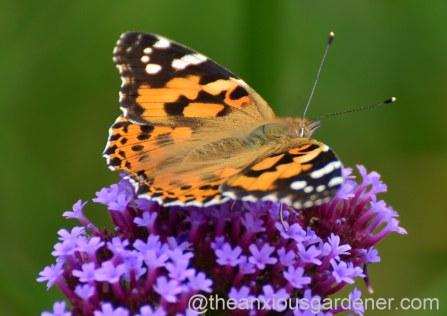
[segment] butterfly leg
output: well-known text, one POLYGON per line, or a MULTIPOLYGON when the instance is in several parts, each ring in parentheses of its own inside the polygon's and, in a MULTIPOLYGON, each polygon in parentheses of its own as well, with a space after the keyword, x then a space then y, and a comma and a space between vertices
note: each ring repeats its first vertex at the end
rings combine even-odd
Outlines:
POLYGON ((233 200, 231 206, 230 207, 230 211, 232 211, 235 206, 235 205, 237 201, 238 200, 233 200))
POLYGON ((288 228, 288 224, 284 219, 284 204, 282 203, 280 203, 279 214, 280 221, 284 229, 287 230, 288 228))

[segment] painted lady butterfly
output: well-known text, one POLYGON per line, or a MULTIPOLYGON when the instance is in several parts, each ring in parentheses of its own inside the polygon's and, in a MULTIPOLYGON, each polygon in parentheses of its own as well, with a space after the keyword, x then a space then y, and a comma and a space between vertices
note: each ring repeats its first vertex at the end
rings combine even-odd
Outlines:
POLYGON ((158 35, 132 32, 122 34, 116 45, 113 55, 122 80, 120 99, 122 114, 111 127, 104 155, 111 170, 124 170, 134 184, 139 196, 153 200, 167 206, 174 205, 205 206, 222 203, 230 199, 249 201, 267 200, 285 203, 299 209, 321 204, 328 201, 342 185, 341 164, 330 147, 310 137, 320 124, 304 118, 277 118, 268 104, 246 83, 227 70, 201 54, 158 35))

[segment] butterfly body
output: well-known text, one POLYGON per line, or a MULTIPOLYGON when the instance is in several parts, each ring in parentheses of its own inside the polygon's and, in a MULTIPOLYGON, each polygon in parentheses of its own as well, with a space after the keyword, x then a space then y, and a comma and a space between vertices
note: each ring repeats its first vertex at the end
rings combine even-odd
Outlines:
POLYGON ((114 51, 114 60, 121 74, 120 104, 123 113, 112 126, 104 154, 111 169, 126 171, 140 196, 154 200, 164 205, 186 205, 205 206, 222 203, 230 199, 239 199, 247 201, 268 200, 291 204, 297 208, 305 208, 325 202, 335 193, 343 181, 341 174, 341 164, 330 148, 310 137, 319 124, 303 118, 277 118, 268 104, 251 88, 243 81, 208 58, 188 48, 157 35, 141 33, 123 33, 114 51))

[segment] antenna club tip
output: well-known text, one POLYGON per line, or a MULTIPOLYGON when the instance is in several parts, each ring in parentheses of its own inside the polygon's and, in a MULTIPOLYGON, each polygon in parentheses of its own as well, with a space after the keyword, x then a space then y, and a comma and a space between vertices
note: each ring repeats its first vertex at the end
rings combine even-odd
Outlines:
POLYGON ((384 101, 385 104, 395 103, 397 100, 397 98, 396 97, 392 97, 384 101))
POLYGON ((329 33, 328 42, 329 45, 332 44, 333 41, 335 37, 335 33, 332 31, 329 33))

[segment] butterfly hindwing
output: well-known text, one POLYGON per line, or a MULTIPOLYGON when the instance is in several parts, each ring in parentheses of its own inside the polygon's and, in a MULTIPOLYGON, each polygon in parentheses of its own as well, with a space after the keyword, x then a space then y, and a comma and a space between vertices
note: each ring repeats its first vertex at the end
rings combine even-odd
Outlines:
POLYGON ((266 200, 285 203, 293 206, 298 209, 319 205, 329 200, 339 188, 343 181, 340 162, 333 151, 327 145, 314 141, 310 141, 298 147, 290 148, 283 152, 279 152, 260 159, 224 183, 221 188, 223 194, 232 198, 249 201, 266 200))

